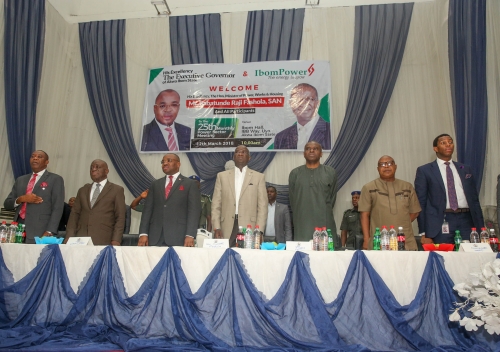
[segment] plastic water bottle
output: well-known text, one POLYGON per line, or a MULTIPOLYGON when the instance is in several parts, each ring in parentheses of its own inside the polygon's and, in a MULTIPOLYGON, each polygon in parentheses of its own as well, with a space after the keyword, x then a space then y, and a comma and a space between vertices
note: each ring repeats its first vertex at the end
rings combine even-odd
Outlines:
POLYGON ((0 241, 1 243, 5 243, 6 241, 7 233, 8 227, 7 229, 6 221, 3 221, 1 225, 0 226, 0 241))
POLYGON ((472 228, 471 230, 472 230, 470 234, 470 243, 480 243, 480 239, 479 235, 476 230, 476 228, 472 228))
POLYGON ((254 249, 261 249, 260 244, 261 246, 261 234, 259 225, 256 225, 254 230, 253 233, 253 237, 254 249))
POLYGON ((254 248, 253 243, 253 236, 252 227, 251 225, 247 225, 247 229, 246 229, 244 238, 245 242, 245 249, 252 249, 254 248))
POLYGON ((319 251, 320 249, 320 228, 316 227, 314 232, 313 235, 313 250, 315 251, 319 251))
POLYGON ((381 244, 381 250, 385 251, 390 249, 389 246, 389 242, 390 238, 389 237, 389 233, 385 225, 382 228, 382 230, 380 235, 381 239, 380 238, 381 244))
POLYGON ((320 234, 320 250, 323 251, 328 251, 328 241, 329 241, 327 232, 326 227, 322 227, 320 234))
POLYGON ((489 234, 486 228, 484 226, 481 230, 480 239, 481 243, 485 243, 489 244, 490 243, 489 238, 489 234))
POLYGON ((489 242, 493 252, 498 252, 498 238, 496 234, 495 233, 494 229, 491 229, 490 231, 490 235, 489 242))
POLYGON ((389 235, 389 249, 394 251, 398 251, 397 233, 393 225, 390 226, 389 235))
POLYGON ((15 243, 15 239, 17 226, 17 222, 12 222, 8 229, 6 241, 6 243, 15 243))
POLYGON ((455 245, 455 251, 459 251, 460 244, 462 240, 462 238, 459 230, 456 230, 455 233, 454 241, 455 245))
POLYGON ((403 229, 403 227, 398 227, 397 241, 398 245, 398 251, 405 251, 405 235, 403 229))
POLYGON ((333 236, 331 230, 332 229, 327 229, 328 237, 328 250, 330 251, 334 251, 335 249, 335 244, 333 240, 333 236))
POLYGON ((378 250, 382 249, 380 247, 381 244, 380 239, 380 230, 377 226, 374 236, 373 243, 373 250, 378 250))

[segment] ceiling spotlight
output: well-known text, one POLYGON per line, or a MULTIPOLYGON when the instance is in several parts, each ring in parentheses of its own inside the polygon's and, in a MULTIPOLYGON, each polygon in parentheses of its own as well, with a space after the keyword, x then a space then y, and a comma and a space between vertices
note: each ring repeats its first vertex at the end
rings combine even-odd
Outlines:
POLYGON ((319 1, 321 0, 306 0, 305 3, 307 5, 319 5, 319 1))
POLYGON ((171 12, 167 3, 166 0, 151 0, 151 4, 156 8, 158 16, 172 15, 171 14, 171 12))

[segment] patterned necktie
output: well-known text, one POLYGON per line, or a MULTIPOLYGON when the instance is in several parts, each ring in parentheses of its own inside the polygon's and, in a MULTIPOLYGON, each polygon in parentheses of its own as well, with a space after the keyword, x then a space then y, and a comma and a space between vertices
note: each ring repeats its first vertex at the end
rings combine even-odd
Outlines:
MULTIPOLYGON (((35 173, 30 180, 27 186, 26 190, 26 194, 31 194, 33 190, 35 184, 36 178, 39 175, 35 173)), ((20 212, 19 213, 19 217, 24 220, 25 218, 26 213, 26 209, 27 203, 23 203, 21 206, 20 212)))
POLYGON ((167 199, 171 190, 171 189, 173 185, 173 176, 171 175, 167 177, 169 177, 169 182, 166 187, 165 190, 165 199, 167 199))
POLYGON ((100 193, 100 185, 98 182, 96 185, 96 188, 93 194, 90 205, 92 209, 100 193))
POLYGON ((168 133, 168 150, 171 151, 176 151, 178 150, 177 143, 176 143, 172 128, 170 127, 166 127, 165 129, 168 133))
POLYGON ((448 195, 450 206, 450 208, 454 211, 458 209, 458 203, 455 186, 454 180, 453 173, 450 167, 450 162, 445 162, 446 168, 447 183, 448 195))

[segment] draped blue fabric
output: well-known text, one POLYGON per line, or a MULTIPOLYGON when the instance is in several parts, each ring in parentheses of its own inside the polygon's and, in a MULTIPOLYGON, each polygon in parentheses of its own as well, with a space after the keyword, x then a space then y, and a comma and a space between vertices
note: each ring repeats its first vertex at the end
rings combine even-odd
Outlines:
POLYGON ((469 165, 473 168, 478 190, 481 186, 486 150, 486 139, 488 111, 487 106, 486 57, 486 0, 450 0, 449 5, 448 31, 449 63, 452 99, 454 115, 456 139, 457 157, 458 161, 469 165))
POLYGON ((15 178, 32 172, 29 162, 30 157, 36 146, 35 140, 36 124, 36 112, 43 58, 45 31, 45 0, 4 0, 4 77, 6 122, 9 150, 13 173, 15 178))
POLYGON ((338 174, 338 188, 342 187, 359 165, 375 136, 386 111, 389 102, 398 76, 404 52, 413 10, 413 2, 404 4, 395 4, 360 6, 356 7, 355 18, 355 30, 353 58, 348 99, 344 120, 337 139, 328 158, 324 163, 335 168, 338 174), (352 141, 357 141, 355 148, 352 141))
POLYGON ((128 98, 128 90, 126 72, 125 30, 126 26, 125 20, 114 20, 83 23, 79 23, 80 46, 83 70, 89 100, 94 118, 100 137, 113 164, 124 183, 133 195, 137 196, 149 187, 154 178, 140 159, 133 139, 128 98))
POLYGON ((453 284, 444 268, 443 258, 432 252, 429 256, 416 297, 408 306, 401 306, 362 252, 358 251, 354 254, 338 297, 331 303, 324 302, 309 266, 309 255, 297 251, 290 263, 284 281, 275 296, 268 298, 258 291, 249 277, 238 253, 230 248, 226 251, 195 294, 191 291, 175 249, 169 248, 137 292, 129 298, 126 293, 114 250, 110 245, 102 250, 75 294, 71 288, 58 245, 51 245, 43 249, 37 266, 26 277, 15 283, 4 281, 0 290, 0 348, 83 350, 122 349, 128 351, 178 351, 182 350, 243 351, 265 350, 282 351, 314 350, 321 351, 365 351, 369 350, 426 351, 489 351, 500 346, 500 342, 483 343, 454 323, 448 321, 448 315, 458 297, 453 292, 453 284))

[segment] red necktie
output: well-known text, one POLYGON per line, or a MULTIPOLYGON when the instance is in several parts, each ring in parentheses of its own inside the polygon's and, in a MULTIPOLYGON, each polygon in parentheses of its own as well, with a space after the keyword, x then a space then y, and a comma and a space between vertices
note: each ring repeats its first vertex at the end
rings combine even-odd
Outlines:
POLYGON ((167 177, 169 177, 169 179, 170 179, 168 184, 165 189, 165 199, 167 199, 169 195, 171 189, 173 185, 173 176, 171 175, 167 177))
MULTIPOLYGON (((26 190, 26 194, 31 194, 33 190, 35 184, 36 178, 39 175, 35 173, 30 180, 27 186, 26 190)), ((19 213, 19 217, 24 220, 25 218, 26 213, 26 209, 27 203, 23 203, 21 206, 20 212, 19 213)))
POLYGON ((450 162, 445 162, 446 167, 447 181, 448 196, 450 205, 450 208, 454 211, 458 209, 458 202, 457 197, 454 180, 453 173, 450 167, 450 162))
POLYGON ((165 130, 169 133, 168 136, 168 150, 171 151, 176 151, 178 150, 173 131, 171 127, 166 127, 165 130))

